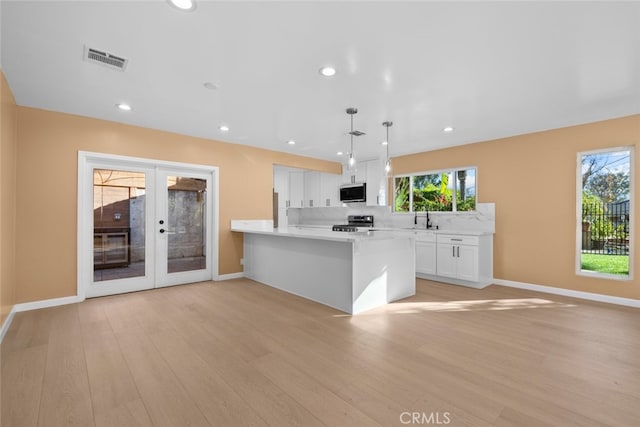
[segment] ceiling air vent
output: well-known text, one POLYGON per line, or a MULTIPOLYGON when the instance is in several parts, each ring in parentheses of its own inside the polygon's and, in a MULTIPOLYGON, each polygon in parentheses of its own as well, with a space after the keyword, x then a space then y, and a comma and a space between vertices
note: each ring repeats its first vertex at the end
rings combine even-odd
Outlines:
POLYGON ((100 64, 112 69, 118 69, 116 70, 124 71, 128 63, 128 59, 123 58, 107 52, 91 48, 85 46, 84 53, 84 60, 90 62, 100 64))

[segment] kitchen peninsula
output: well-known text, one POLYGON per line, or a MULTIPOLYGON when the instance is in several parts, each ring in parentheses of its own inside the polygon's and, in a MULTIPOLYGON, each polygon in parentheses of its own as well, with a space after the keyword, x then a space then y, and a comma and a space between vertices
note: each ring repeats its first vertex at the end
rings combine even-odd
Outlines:
POLYGON ((251 221, 233 220, 231 224, 231 231, 244 233, 244 271, 245 277, 276 288, 326 305, 350 314, 356 314, 415 294, 415 243, 412 235, 399 235, 386 231, 340 232, 321 227, 309 227, 295 226, 284 228, 274 228, 271 221, 251 221))

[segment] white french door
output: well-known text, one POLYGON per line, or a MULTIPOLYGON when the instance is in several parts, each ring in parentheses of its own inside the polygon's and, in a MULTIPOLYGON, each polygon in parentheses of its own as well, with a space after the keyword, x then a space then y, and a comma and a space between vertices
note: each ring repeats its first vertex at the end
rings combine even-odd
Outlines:
POLYGON ((88 297, 108 295, 209 280, 217 274, 217 168, 81 152, 79 156, 78 205, 78 294, 88 297))

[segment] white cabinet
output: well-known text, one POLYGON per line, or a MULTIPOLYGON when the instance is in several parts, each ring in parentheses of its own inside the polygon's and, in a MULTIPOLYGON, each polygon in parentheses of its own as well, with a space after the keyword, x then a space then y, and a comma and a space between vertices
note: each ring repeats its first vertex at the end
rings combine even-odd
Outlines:
MULTIPOLYGON (((477 282, 481 279, 480 258, 480 251, 481 241, 484 236, 453 235, 445 234, 439 234, 437 237, 437 275, 471 282, 477 282)), ((482 246, 487 246, 486 243, 482 246)))
POLYGON ((416 255, 416 277, 476 288, 482 288, 492 283, 493 279, 493 234, 467 234, 449 233, 438 231, 415 231, 416 235, 415 251, 416 255))
POLYGON ((293 207, 297 208, 304 207, 304 171, 289 172, 289 207, 293 207))
POLYGON ((319 206, 326 207, 331 207, 340 206, 341 204, 339 200, 339 187, 341 179, 341 175, 326 173, 322 173, 320 176, 320 202, 319 206))
POLYGON ((384 169, 379 160, 372 160, 367 162, 366 171, 367 195, 367 206, 377 206, 386 205, 386 180, 384 174, 384 169))
POLYGON ((274 167, 274 190, 279 194, 279 209, 284 209, 284 212, 279 212, 279 219, 286 215, 286 208, 290 207, 294 208, 313 207, 340 206, 339 197, 339 188, 341 180, 341 175, 312 171, 297 170, 292 168, 282 167, 274 167))
POLYGON ((416 260, 415 264, 416 268, 416 273, 436 275, 437 265, 436 261, 437 257, 436 250, 436 236, 434 233, 419 231, 415 231, 415 252, 416 260))
POLYGON ((304 173, 304 207, 316 207, 321 206, 321 196, 320 191, 321 173, 319 172, 308 171, 304 173))
POLYGON ((379 206, 386 205, 387 182, 384 173, 384 169, 379 159, 372 160, 359 162, 358 161, 355 174, 345 168, 342 178, 343 183, 352 183, 351 176, 355 175, 355 182, 364 182, 367 184, 366 203, 367 206, 379 206))
POLYGON ((437 248, 437 274, 440 276, 456 278, 463 280, 474 281, 478 281, 478 247, 446 243, 438 243, 437 248))
POLYGON ((278 223, 279 227, 286 227, 288 223, 287 218, 287 209, 289 201, 289 172, 279 168, 274 168, 274 190, 278 195, 278 223))

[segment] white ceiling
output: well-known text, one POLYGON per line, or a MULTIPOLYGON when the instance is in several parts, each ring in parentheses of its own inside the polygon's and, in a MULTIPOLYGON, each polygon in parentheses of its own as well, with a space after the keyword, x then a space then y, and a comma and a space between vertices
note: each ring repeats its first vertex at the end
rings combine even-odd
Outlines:
POLYGON ((355 139, 355 154, 360 159, 377 157, 384 151, 380 143, 386 137, 382 121, 391 120, 389 149, 393 156, 640 113, 640 3, 636 2, 338 2, 200 1, 194 13, 180 12, 162 0, 135 2, 109 1, 1 1, 1 64, 18 104, 332 160, 339 160, 336 151, 348 151, 350 122, 345 108, 358 107, 353 127, 368 134, 355 139), (125 73, 82 61, 84 45, 129 58, 125 73), (322 65, 333 65, 338 73, 325 79, 317 72, 322 65), (134 110, 127 113, 114 108, 118 102, 130 103, 134 110), (216 83, 218 90, 204 89, 204 82, 216 83), (217 129, 222 123, 232 128, 225 134, 217 129), (454 126, 454 133, 442 133, 444 126, 454 126), (286 144, 290 138, 298 142, 294 147, 286 144))

